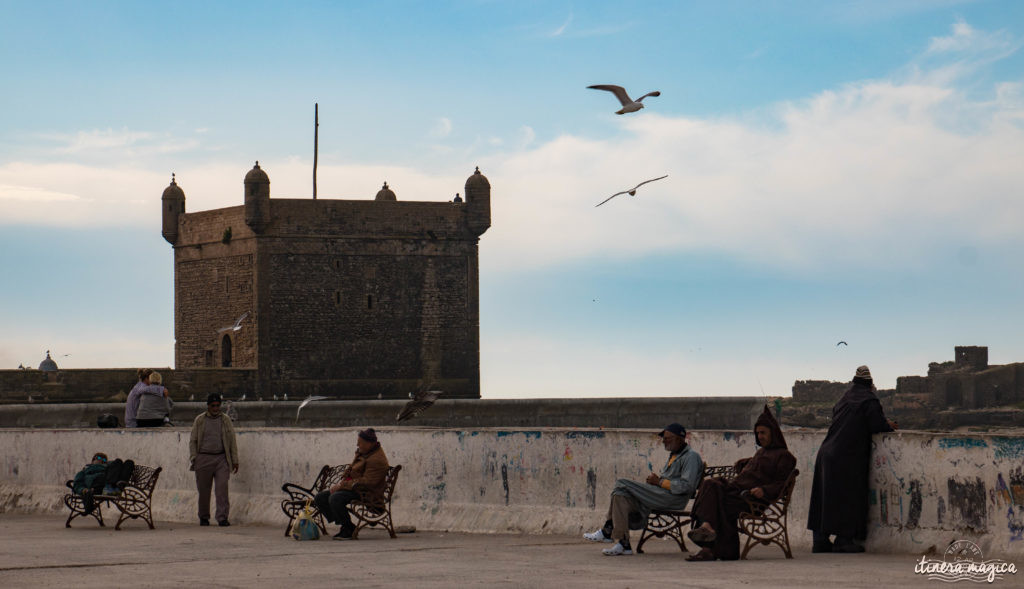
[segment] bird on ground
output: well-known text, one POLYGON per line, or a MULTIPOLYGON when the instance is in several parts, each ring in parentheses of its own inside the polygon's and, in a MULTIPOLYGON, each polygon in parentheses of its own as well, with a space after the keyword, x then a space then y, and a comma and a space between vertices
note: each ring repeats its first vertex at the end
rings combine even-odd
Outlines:
POLYGON ((311 395, 301 402, 297 409, 295 423, 297 424, 299 419, 300 411, 306 406, 315 401, 328 399, 328 397, 322 396, 315 396, 311 395))
POLYGON ((837 348, 839 345, 843 345, 848 346, 848 345, 846 341, 840 341, 836 344, 837 348))
POLYGON ((426 390, 414 393, 410 393, 410 400, 396 417, 396 423, 413 418, 424 410, 430 407, 444 392, 437 390, 426 390))
POLYGON ((249 312, 247 311, 237 319, 235 323, 231 326, 218 329, 218 333, 222 333, 228 331, 239 331, 241 328, 241 324, 244 319, 249 315, 249 312))
POLYGON ((641 186, 648 183, 663 179, 668 177, 668 175, 644 181, 638 184, 632 188, 614 194, 607 198, 603 201, 594 206, 595 208, 600 206, 604 204, 617 196, 624 194, 628 194, 631 196, 635 196, 637 189, 641 186))
POLYGON ((604 90, 612 93, 617 97, 623 108, 614 113, 620 115, 638 111, 644 107, 642 100, 650 96, 660 96, 660 91, 652 91, 634 100, 629 97, 626 91, 623 87, 616 85, 593 85, 587 87, 590 89, 604 90))

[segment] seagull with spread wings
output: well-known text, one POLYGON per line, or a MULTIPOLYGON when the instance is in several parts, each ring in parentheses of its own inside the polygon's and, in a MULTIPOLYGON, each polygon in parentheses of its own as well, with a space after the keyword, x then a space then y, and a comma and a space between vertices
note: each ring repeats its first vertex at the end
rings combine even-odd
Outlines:
POLYGON ((234 331, 236 332, 240 330, 242 321, 249 315, 249 312, 247 311, 237 319, 235 323, 231 326, 218 329, 218 333, 222 333, 228 331, 234 331))
POLYGON ((396 423, 412 418, 431 406, 444 392, 437 390, 425 390, 410 394, 411 399, 397 416, 396 423))
POLYGON ((627 190, 621 191, 612 195, 596 205, 595 204, 595 208, 600 206, 604 204, 619 195, 625 194, 629 194, 631 196, 635 196, 637 189, 641 186, 648 183, 663 179, 668 177, 668 175, 644 181, 638 184, 632 188, 627 190))
POLYGON ((614 113, 620 115, 638 111, 644 107, 643 100, 649 96, 660 97, 660 91, 652 91, 634 100, 630 98, 626 91, 623 87, 616 85, 593 85, 587 87, 590 89, 604 90, 613 93, 622 105, 622 109, 614 113))

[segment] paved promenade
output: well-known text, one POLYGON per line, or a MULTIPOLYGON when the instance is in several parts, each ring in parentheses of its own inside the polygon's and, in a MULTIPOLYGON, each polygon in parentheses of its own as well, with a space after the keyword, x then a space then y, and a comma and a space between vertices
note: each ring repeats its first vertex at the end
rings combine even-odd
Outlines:
MULTIPOLYGON (((225 528, 158 522, 155 531, 136 521, 127 522, 121 531, 96 526, 95 522, 77 518, 72 529, 65 529, 63 517, 0 514, 0 587, 184 587, 449 587, 590 587, 615 588, 634 587, 784 588, 851 587, 939 587, 947 585, 914 573, 915 556, 906 554, 820 555, 798 552, 788 561, 776 547, 755 547, 748 562, 686 563, 672 542, 653 540, 644 555, 604 557, 600 546, 566 536, 476 535, 429 532, 401 534, 394 541, 378 530, 367 530, 359 541, 297 542, 283 536, 283 527, 241 525, 225 528)), ((1020 586, 1021 578, 1007 577, 991 586, 1020 586)))

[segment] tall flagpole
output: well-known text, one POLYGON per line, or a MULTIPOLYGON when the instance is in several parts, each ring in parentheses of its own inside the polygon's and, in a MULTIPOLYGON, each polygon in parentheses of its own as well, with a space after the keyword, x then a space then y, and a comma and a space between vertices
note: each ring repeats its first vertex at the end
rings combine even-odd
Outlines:
POLYGON ((318 103, 315 103, 314 145, 313 176, 313 199, 317 199, 317 175, 316 177, 318 154, 318 128, 319 124, 318 119, 318 103))

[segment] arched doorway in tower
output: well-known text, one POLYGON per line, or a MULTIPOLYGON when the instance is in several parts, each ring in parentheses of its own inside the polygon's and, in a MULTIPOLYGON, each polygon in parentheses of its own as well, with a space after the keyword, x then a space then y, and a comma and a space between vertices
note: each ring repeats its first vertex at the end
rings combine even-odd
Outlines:
POLYGON ((225 334, 222 339, 221 348, 221 354, 222 358, 221 361, 222 367, 232 367, 232 343, 229 335, 225 334))

